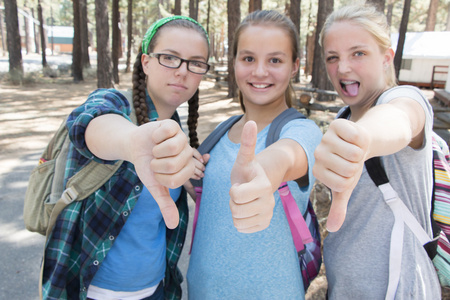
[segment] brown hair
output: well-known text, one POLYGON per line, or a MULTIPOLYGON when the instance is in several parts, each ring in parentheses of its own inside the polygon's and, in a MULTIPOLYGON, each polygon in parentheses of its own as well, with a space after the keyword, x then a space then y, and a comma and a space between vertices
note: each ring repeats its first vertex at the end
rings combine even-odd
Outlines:
MULTIPOLYGON (((281 29, 287 33, 291 41, 292 51, 292 61, 294 62, 297 60, 299 51, 299 39, 297 31, 294 24, 290 19, 274 10, 258 10, 251 13, 246 17, 244 19, 237 28, 234 37, 232 48, 232 52, 233 60, 235 60, 237 55, 237 49, 240 36, 243 30, 248 27, 254 25, 274 26, 281 29)), ((286 103, 290 108, 292 105, 292 101, 295 96, 295 92, 290 82, 285 94, 286 103)), ((241 91, 240 90, 238 95, 242 110, 245 112, 245 108, 241 91)))
MULTIPOLYGON (((138 125, 141 125, 150 121, 149 118, 150 112, 146 100, 146 75, 143 70, 141 61, 142 51, 140 50, 136 58, 134 65, 132 78, 133 88, 133 103, 136 113, 138 125)), ((199 92, 198 88, 194 95, 188 100, 189 110, 187 125, 188 125, 190 142, 191 147, 198 148, 199 143, 196 131, 197 127, 199 100, 199 92)), ((156 44, 161 32, 161 29, 168 28, 183 28, 192 29, 204 36, 206 44, 208 45, 208 58, 209 56, 209 48, 208 39, 203 29, 198 25, 185 19, 176 19, 165 24, 156 32, 151 41, 148 48, 148 53, 152 52, 156 44)))

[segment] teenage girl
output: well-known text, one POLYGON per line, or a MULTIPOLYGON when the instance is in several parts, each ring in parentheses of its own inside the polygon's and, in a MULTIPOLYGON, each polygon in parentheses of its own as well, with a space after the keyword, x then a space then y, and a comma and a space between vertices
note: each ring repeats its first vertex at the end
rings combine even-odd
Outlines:
POLYGON ((321 131, 312 120, 297 119, 284 126, 278 141, 265 149, 265 142, 270 124, 278 115, 291 106, 292 96, 291 79, 299 70, 298 39, 294 25, 288 18, 274 11, 256 11, 246 17, 236 31, 232 49, 236 80, 244 115, 221 139, 210 152, 210 157, 204 174, 202 199, 187 277, 188 283, 189 299, 304 299, 304 291, 297 254, 283 207, 277 190, 282 182, 289 181, 290 190, 298 201, 300 211, 305 212, 310 191, 314 182, 312 167, 314 160, 313 152, 322 137, 321 131), (293 180, 305 176, 309 179, 300 189, 293 180))
MULTIPOLYGON (((432 186, 432 155, 431 142, 433 111, 428 101, 417 88, 409 86, 397 86, 393 66, 394 52, 391 47, 389 29, 385 16, 373 7, 357 5, 342 8, 334 12, 328 17, 321 33, 320 39, 328 75, 335 89, 350 110, 349 119, 337 119, 333 121, 315 152, 316 161, 313 170, 315 176, 332 190, 332 205, 327 224, 330 233, 324 242, 324 256, 330 299, 382 299, 386 296, 389 279, 389 264, 391 233, 394 223, 394 215, 384 200, 382 194, 370 178, 364 166, 366 160, 380 155, 391 185, 425 230, 431 236, 430 213, 432 186)), ((395 299, 440 299, 440 287, 433 265, 426 252, 413 233, 405 225, 400 279, 395 295, 395 299)))
POLYGON ((197 22, 187 17, 175 16, 159 20, 151 26, 144 37, 141 50, 134 65, 132 101, 115 89, 99 89, 92 93, 85 103, 72 112, 67 122, 71 143, 65 179, 69 178, 91 160, 106 164, 110 164, 117 160, 125 160, 118 171, 97 191, 86 199, 69 205, 60 215, 46 247, 43 278, 43 298, 54 299, 181 299, 181 278, 176 266, 183 246, 187 225, 187 212, 186 193, 180 186, 197 172, 201 172, 203 166, 195 166, 193 151, 180 127, 176 108, 184 102, 189 101, 189 127, 192 147, 199 143, 195 134, 198 103, 198 87, 203 75, 208 71, 209 44, 206 32, 197 22), (130 121, 130 114, 136 114, 138 127, 130 121))

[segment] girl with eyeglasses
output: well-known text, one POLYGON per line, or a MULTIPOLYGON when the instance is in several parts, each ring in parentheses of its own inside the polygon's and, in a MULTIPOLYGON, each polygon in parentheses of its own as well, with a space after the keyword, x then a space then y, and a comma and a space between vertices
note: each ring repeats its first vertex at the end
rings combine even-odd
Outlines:
POLYGON ((71 145, 69 152, 65 177, 66 181, 91 160, 106 164, 112 164, 119 159, 124 161, 120 168, 101 188, 84 200, 69 204, 59 216, 45 249, 45 258, 43 266, 42 290, 43 298, 60 299, 181 299, 181 278, 177 264, 184 242, 187 227, 188 215, 186 192, 182 186, 189 178, 201 176, 204 168, 201 157, 193 150, 198 144, 196 129, 198 114, 198 88, 203 75, 208 71, 209 43, 207 34, 203 27, 193 19, 180 16, 172 16, 157 21, 149 29, 144 37, 141 50, 134 65, 132 93, 121 92, 114 89, 99 89, 90 94, 86 102, 71 113, 67 121, 71 145), (190 144, 180 127, 180 122, 176 109, 187 100, 189 104, 188 121, 190 144))

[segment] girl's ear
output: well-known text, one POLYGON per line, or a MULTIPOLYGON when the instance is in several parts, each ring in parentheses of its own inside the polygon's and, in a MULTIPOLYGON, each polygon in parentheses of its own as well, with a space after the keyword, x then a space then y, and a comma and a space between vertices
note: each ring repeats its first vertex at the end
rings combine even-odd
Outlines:
POLYGON ((148 55, 144 54, 142 54, 141 57, 141 62, 142 68, 145 74, 148 74, 149 62, 150 57, 148 55))
POLYGON ((393 61, 395 54, 393 49, 392 48, 388 48, 385 52, 384 62, 383 60, 384 67, 385 66, 389 66, 393 61))
POLYGON ((300 63, 300 59, 298 57, 294 63, 293 62, 293 67, 291 75, 291 79, 292 78, 296 75, 299 70, 300 63))

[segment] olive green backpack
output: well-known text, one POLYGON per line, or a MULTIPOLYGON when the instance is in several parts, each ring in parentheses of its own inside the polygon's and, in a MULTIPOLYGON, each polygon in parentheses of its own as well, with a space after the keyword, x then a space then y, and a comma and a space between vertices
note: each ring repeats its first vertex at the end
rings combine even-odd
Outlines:
MULTIPOLYGON (((114 165, 103 164, 91 161, 77 173, 69 179, 64 190, 64 178, 66 165, 70 142, 66 125, 67 117, 62 123, 50 141, 42 155, 37 166, 32 171, 29 180, 27 190, 25 195, 23 216, 26 229, 33 232, 37 232, 48 237, 54 227, 57 217, 66 206, 75 201, 80 201, 86 198, 97 190, 108 181, 121 165, 123 161, 117 161, 114 165)), ((132 103, 131 91, 120 92, 127 97, 129 103, 132 103)), ((133 106, 131 104, 132 109, 131 118, 133 123, 137 123, 133 106)))

